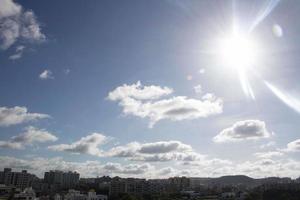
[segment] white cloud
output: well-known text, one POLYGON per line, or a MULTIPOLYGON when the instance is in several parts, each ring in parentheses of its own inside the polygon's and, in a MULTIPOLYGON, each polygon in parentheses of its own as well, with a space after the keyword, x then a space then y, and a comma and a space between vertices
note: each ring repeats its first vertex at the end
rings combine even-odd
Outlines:
POLYGON ((196 85, 198 86, 194 86, 194 89, 195 93, 200 94, 202 93, 202 86, 200 85, 196 85))
POLYGON ((255 157, 268 159, 270 158, 283 156, 284 154, 283 152, 277 151, 269 151, 267 152, 258 152, 253 155, 257 156, 255 157))
POLYGON ((106 153, 107 156, 118 157, 123 157, 128 158, 133 161, 159 162, 174 161, 194 161, 199 160, 204 157, 204 156, 195 152, 194 151, 191 146, 178 141, 158 141, 160 142, 146 143, 143 144, 136 142, 129 143, 123 146, 118 146, 111 149, 106 153))
POLYGON ((60 157, 50 158, 46 158, 38 157, 30 159, 20 159, 13 157, 4 156, 0 156, 0 168, 9 167, 15 170, 27 169, 31 173, 38 175, 39 177, 43 177, 45 171, 53 170, 74 171, 79 172, 81 177, 93 177, 106 175, 115 176, 144 177, 150 177, 156 171, 155 167, 151 165, 146 163, 136 164, 129 164, 109 163, 103 164, 98 161, 72 162, 64 160, 60 157))
POLYGON ((286 151, 295 152, 300 152, 300 139, 296 139, 298 140, 295 140, 287 144, 287 148, 285 149, 286 151))
POLYGON ((0 107, 0 126, 9 126, 23 123, 33 121, 40 119, 49 118, 50 116, 46 114, 36 113, 29 113, 26 107, 21 107, 18 106, 10 108, 4 107, 0 107))
POLYGON ((51 150, 56 151, 64 151, 73 153, 78 154, 86 154, 98 156, 102 156, 104 154, 103 153, 99 148, 100 145, 106 143, 108 139, 107 137, 100 133, 93 133, 85 137, 83 137, 79 140, 71 144, 64 144, 54 145, 47 147, 51 150))
POLYGON ((139 164, 134 164, 122 165, 119 163, 106 163, 103 167, 103 169, 109 173, 126 174, 135 174, 139 175, 144 174, 150 171, 154 170, 154 167, 151 165, 147 163, 139 164))
MULTIPOLYGON (((185 96, 177 96, 166 99, 162 99, 158 100, 159 98, 172 93, 174 91, 171 89, 166 87, 162 88, 158 86, 144 86, 143 88, 139 81, 137 84, 129 85, 124 85, 117 88, 108 94, 108 99, 115 101, 119 101, 119 105, 123 108, 123 113, 127 115, 132 115, 137 116, 143 118, 148 118, 150 121, 149 127, 153 127, 154 124, 159 121, 164 119, 168 119, 174 121, 178 121, 182 120, 202 118, 210 116, 210 115, 222 113, 223 107, 223 103, 222 99, 210 96, 210 98, 205 98, 201 100, 197 99, 190 99, 185 96)), ((207 95, 206 93, 204 97, 207 95)))
POLYGON ((239 121, 234 124, 232 126, 221 131, 218 135, 213 138, 214 142, 219 142, 217 143, 226 142, 240 141, 245 140, 254 139, 269 138, 272 134, 267 131, 266 127, 265 122, 258 120, 247 120, 243 121, 239 121))
POLYGON ((44 70, 39 76, 39 77, 41 80, 54 79, 53 73, 49 70, 44 70))
POLYGON ((18 4, 12 0, 0 0, 0 25, 1 23, 0 32, 0 47, 3 49, 7 49, 19 40, 31 42, 40 42, 45 40, 45 35, 41 32, 39 24, 33 12, 24 10, 21 5, 18 4))
POLYGON ((188 164, 181 167, 177 165, 170 167, 160 167, 146 163, 135 164, 113 163, 101 163, 98 161, 70 162, 59 157, 51 158, 45 158, 39 157, 24 159, 19 159, 14 157, 0 156, 0 168, 9 167, 18 170, 25 169, 43 178, 43 172, 51 170, 76 171, 79 172, 81 177, 93 177, 107 175, 114 176, 131 177, 158 178, 174 176, 183 176, 181 175, 204 177, 213 177, 227 175, 235 175, 244 174, 253 177, 265 177, 276 176, 285 177, 289 176, 295 178, 299 176, 300 166, 300 162, 289 159, 274 160, 268 159, 262 159, 253 161, 251 160, 239 163, 215 159, 199 162, 195 165, 188 164))
POLYGON ((299 176, 300 164, 300 162, 290 159, 282 159, 278 160, 266 159, 259 159, 261 160, 252 161, 248 161, 238 164, 235 165, 231 170, 237 174, 243 174, 254 177, 270 177, 274 176, 278 177, 291 177, 295 178, 299 176))
POLYGON ((31 145, 36 143, 40 143, 51 142, 56 141, 58 138, 56 136, 49 132, 44 129, 39 129, 32 126, 28 126, 30 127, 26 127, 24 132, 16 136, 14 136, 8 141, 0 141, 0 148, 20 149, 22 149, 27 145, 31 145))
POLYGON ((136 84, 129 85, 125 84, 122 86, 120 86, 115 89, 108 94, 108 99, 112 100, 113 101, 117 101, 117 100, 121 101, 128 98, 132 98, 138 100, 142 100, 157 99, 163 96, 171 94, 173 91, 173 89, 167 87, 153 86, 154 85, 148 86, 142 86, 142 85, 139 80, 136 84))
POLYGON ((39 129, 32 126, 30 126, 25 128, 25 132, 24 132, 17 136, 12 137, 12 141, 21 143, 30 144, 37 142, 40 143, 51 141, 56 141, 57 139, 57 137, 52 134, 44 129, 39 129))
POLYGON ((161 142, 147 143, 143 144, 139 150, 140 153, 150 154, 163 153, 167 153, 173 151, 191 151, 192 149, 193 148, 189 145, 184 144, 178 141, 159 141, 161 142))
POLYGON ((24 148, 22 144, 20 143, 18 143, 10 141, 0 141, 0 148, 13 149, 20 149, 24 148))

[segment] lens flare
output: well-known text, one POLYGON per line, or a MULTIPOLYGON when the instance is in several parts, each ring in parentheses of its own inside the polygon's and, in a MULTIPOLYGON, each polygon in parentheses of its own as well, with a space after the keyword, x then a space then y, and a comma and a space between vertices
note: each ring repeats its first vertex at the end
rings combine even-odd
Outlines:
POLYGON ((264 81, 265 85, 272 91, 274 95, 280 99, 281 101, 294 110, 299 113, 300 113, 300 100, 292 95, 286 92, 284 92, 279 89, 270 83, 266 81, 264 81))

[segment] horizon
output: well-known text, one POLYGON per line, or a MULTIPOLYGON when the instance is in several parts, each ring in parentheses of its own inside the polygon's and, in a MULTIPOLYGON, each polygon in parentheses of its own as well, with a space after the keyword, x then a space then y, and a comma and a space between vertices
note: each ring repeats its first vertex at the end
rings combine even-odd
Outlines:
MULTIPOLYGON (((257 179, 257 180, 261 179, 276 178, 283 179, 287 178, 293 180, 299 180, 300 177, 295 178, 287 177, 268 176, 264 177, 257 178, 241 174, 232 175, 228 175, 213 177, 198 177, 180 176, 173 176, 162 178, 156 177, 158 178, 152 178, 134 177, 129 177, 115 176, 105 175, 105 174, 100 176, 94 177, 79 177, 79 181, 81 179, 92 179, 105 177, 116 178, 116 177, 124 179, 131 179, 129 178, 136 179, 155 180, 169 179, 172 178, 185 178, 194 179, 192 178, 214 179, 226 177, 245 177, 253 179, 257 179)), ((51 170, 47 171, 48 172, 53 171, 63 172, 66 173, 66 172, 79 173, 76 171, 64 171, 57 169, 55 170, 51 170)), ((26 170, 27 173, 34 175, 40 179, 44 179, 44 175, 41 177, 36 176, 34 173, 31 173, 26 170)), ((14 169, 11 170, 14 172, 21 172, 24 170, 18 171, 14 171, 14 169)), ((44 173, 46 173, 47 172, 45 171, 44 173)), ((80 176, 80 173, 79 174, 80 176)))
POLYGON ((111 176, 149 178, 184 177, 216 177, 241 175, 255 178, 272 177, 288 177, 295 179, 300 178, 300 146, 299 125, 300 103, 299 67, 300 43, 299 34, 300 2, 276 0, 215 0, 174 0, 82 1, 66 0, 62 1, 0 0, 0 168, 23 169, 40 177, 48 170, 77 171, 83 177, 111 176))

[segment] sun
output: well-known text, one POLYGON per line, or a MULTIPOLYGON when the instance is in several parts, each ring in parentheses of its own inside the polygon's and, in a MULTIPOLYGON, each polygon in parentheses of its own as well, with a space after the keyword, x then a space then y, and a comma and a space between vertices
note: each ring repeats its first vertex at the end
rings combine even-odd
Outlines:
POLYGON ((242 35, 236 34, 234 34, 229 37, 220 40, 219 42, 218 49, 218 53, 220 57, 222 63, 227 66, 240 70, 245 70, 253 66, 255 63, 257 59, 257 48, 255 42, 250 38, 242 35))

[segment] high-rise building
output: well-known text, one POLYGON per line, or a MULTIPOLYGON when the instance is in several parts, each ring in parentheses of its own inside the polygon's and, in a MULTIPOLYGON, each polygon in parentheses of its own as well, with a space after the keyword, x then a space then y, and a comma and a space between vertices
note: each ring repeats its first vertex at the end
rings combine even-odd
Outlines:
POLYGON ((52 170, 48 172, 45 172, 44 177, 44 181, 50 185, 58 185, 63 188, 70 189, 70 188, 74 188, 74 186, 78 184, 80 175, 76 172, 65 172, 57 170, 52 170))
POLYGON ((4 171, 0 172, 0 183, 9 186, 16 186, 17 188, 24 189, 31 186, 32 184, 32 182, 35 176, 31 174, 27 173, 27 171, 26 170, 22 170, 22 172, 12 172, 11 168, 5 168, 4 171))

